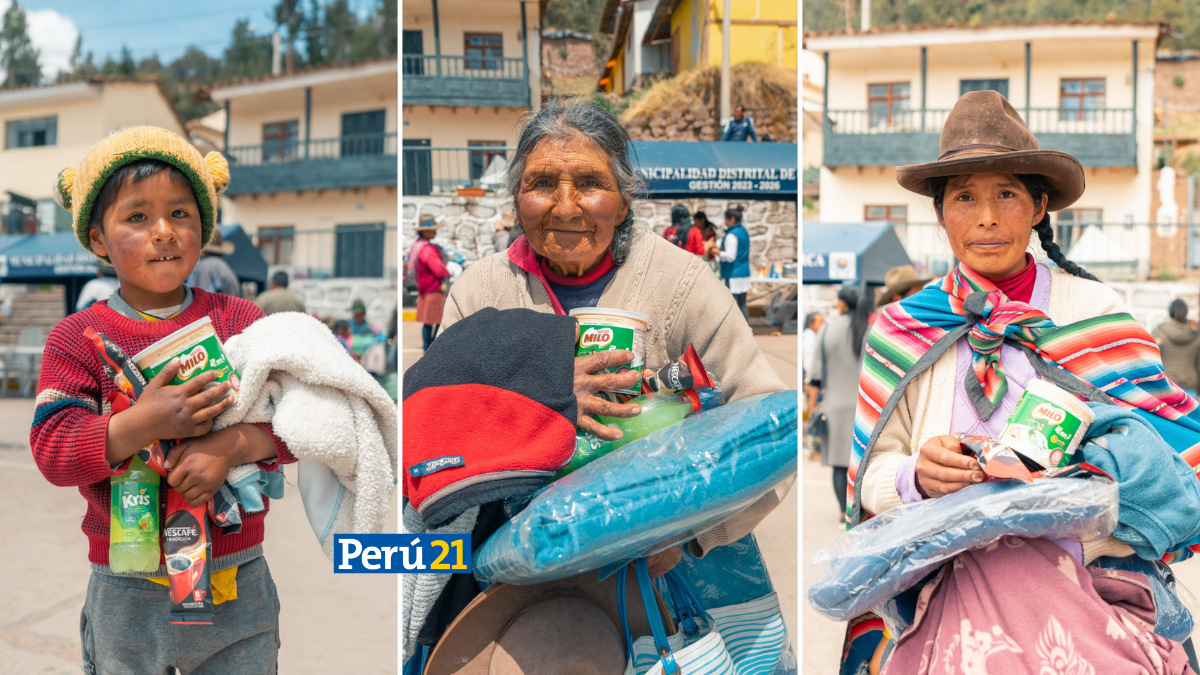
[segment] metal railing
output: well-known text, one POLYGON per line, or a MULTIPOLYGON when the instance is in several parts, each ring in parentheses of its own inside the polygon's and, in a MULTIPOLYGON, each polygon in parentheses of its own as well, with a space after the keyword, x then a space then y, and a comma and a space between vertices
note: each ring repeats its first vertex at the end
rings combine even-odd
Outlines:
POLYGON ((494 190, 501 186, 504 172, 515 151, 516 147, 438 147, 404 146, 402 154, 402 194, 407 196, 453 193, 460 187, 481 187, 488 190, 494 190))
POLYGON ((524 58, 473 56, 402 55, 402 72, 406 76, 489 79, 501 79, 522 80, 526 78, 524 58))
MULTIPOLYGON (((927 109, 890 108, 865 110, 828 110, 825 125, 826 133, 845 134, 940 133, 950 109, 927 109)), ((1018 111, 1034 134, 1133 134, 1134 111, 1130 109, 1107 108, 1103 109, 1030 108, 1027 120, 1024 108, 1018 111)))
POLYGON ((235 146, 229 147, 225 153, 231 165, 245 166, 314 160, 325 160, 376 155, 395 156, 397 152, 397 132, 350 135, 331 138, 313 139, 289 138, 255 145, 235 146))
MULTIPOLYGON (((1180 281, 1200 282, 1200 222, 1184 223, 1107 223, 1066 223, 1053 225, 1055 241, 1069 260, 1078 264, 1102 280, 1115 282, 1180 281)), ((937 223, 894 223, 894 230, 918 271, 927 275, 944 275, 956 262, 945 233, 937 223)), ((1030 249, 1039 258, 1046 258, 1035 233, 1031 238, 1030 249)))
POLYGON ((251 235, 255 245, 264 256, 268 265, 274 269, 284 269, 294 278, 307 278, 362 277, 364 268, 370 272, 369 277, 394 278, 398 272, 398 227, 384 226, 376 229, 365 226, 293 231, 281 234, 278 227, 265 230, 265 238, 256 232, 251 235), (345 273, 348 268, 353 268, 352 273, 345 273))

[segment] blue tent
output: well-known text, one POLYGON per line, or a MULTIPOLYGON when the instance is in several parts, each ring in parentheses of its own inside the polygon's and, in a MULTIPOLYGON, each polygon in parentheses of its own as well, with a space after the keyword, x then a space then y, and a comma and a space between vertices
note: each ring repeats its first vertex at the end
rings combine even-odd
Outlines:
POLYGON ((890 223, 884 222, 856 223, 832 223, 803 221, 802 282, 806 284, 819 283, 845 283, 883 285, 887 271, 894 267, 913 264, 890 223))
POLYGON ((631 145, 633 152, 631 159, 637 172, 646 182, 650 196, 657 198, 711 197, 796 200, 798 185, 798 145, 793 143, 702 142, 663 141, 634 141, 631 145))
POLYGON ((242 282, 248 281, 258 283, 258 292, 262 292, 266 288, 268 273, 268 265, 249 236, 244 231, 240 225, 219 225, 223 239, 233 244, 235 248, 234 253, 222 257, 242 282))

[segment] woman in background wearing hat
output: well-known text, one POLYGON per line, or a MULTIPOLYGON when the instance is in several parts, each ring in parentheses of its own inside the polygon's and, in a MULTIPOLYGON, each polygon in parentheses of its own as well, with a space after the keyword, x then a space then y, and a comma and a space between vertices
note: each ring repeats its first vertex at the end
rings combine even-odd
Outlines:
POLYGON ((427 350, 435 338, 442 320, 445 298, 443 282, 452 275, 442 260, 441 248, 432 242, 442 224, 435 222, 433 218, 427 217, 422 219, 419 225, 415 228, 418 238, 410 250, 409 259, 414 268, 418 291, 417 314, 417 321, 422 323, 423 350, 427 350))
POLYGON ((821 466, 833 467, 833 486, 843 519, 846 509, 845 501, 855 405, 858 397, 857 376, 861 362, 863 339, 867 331, 866 314, 859 310, 859 290, 852 286, 844 286, 839 290, 836 308, 838 314, 822 326, 816 340, 816 349, 807 388, 810 409, 815 409, 819 393, 825 393, 819 408, 827 415, 829 436, 821 447, 821 466))
MULTIPOLYGON (((1065 208, 1082 196, 1085 180, 1080 162, 1066 153, 1044 150, 1007 100, 995 91, 978 91, 961 96, 944 124, 936 162, 896 168, 897 180, 905 188, 933 199, 934 210, 959 264, 942 282, 883 309, 870 334, 861 375, 850 473, 853 526, 865 511, 876 515, 897 506, 950 494, 985 479, 978 462, 962 453, 954 434, 960 431, 997 438, 1026 386, 1044 371, 1083 390, 1077 349, 1094 354, 1119 375, 1159 361, 1154 348, 1127 344, 1150 336, 1127 315, 1092 323, 1087 320, 1125 311, 1117 294, 1064 256, 1054 241, 1049 212, 1065 208), (927 362, 943 348, 944 352, 901 390, 903 365, 927 362), (1042 339, 1070 324, 1074 341, 1069 347, 1042 339), (1027 250, 1034 236, 1053 266, 1037 262, 1027 250), (1122 350, 1141 350, 1133 360, 1114 347, 1113 330, 1123 331, 1122 350)), ((1078 540, 1005 540, 1010 545, 963 553, 921 589, 916 616, 887 659, 883 673, 949 673, 960 659, 995 672, 1048 672, 1049 652, 1061 648, 1056 672, 1119 672, 1115 664, 1133 663, 1148 672, 1177 672, 1182 647, 1124 620, 1119 637, 1112 629, 1117 610, 1098 595, 1084 566, 1100 556, 1130 556, 1134 549, 1113 538, 1081 545, 1078 540), (1025 580, 1020 588, 994 584, 1015 574, 1025 580)), ((1196 403, 1167 381, 1159 380, 1136 387, 1107 389, 1114 397, 1136 388, 1131 403, 1171 420, 1194 409, 1196 403)), ((1143 588, 1139 601, 1153 602, 1143 588)))

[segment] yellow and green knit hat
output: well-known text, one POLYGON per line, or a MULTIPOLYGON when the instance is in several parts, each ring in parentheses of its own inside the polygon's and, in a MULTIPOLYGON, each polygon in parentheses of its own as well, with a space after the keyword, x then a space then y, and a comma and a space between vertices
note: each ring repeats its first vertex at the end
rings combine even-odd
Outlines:
POLYGON ((150 126, 124 128, 111 134, 92 149, 78 168, 66 168, 58 174, 54 191, 56 200, 63 208, 71 211, 77 238, 85 249, 92 251, 88 230, 95 201, 108 178, 122 167, 138 160, 149 159, 159 160, 177 168, 188 178, 196 198, 201 218, 202 248, 212 236, 217 208, 217 196, 229 183, 229 168, 226 159, 216 151, 204 156, 187 140, 168 130, 150 126))

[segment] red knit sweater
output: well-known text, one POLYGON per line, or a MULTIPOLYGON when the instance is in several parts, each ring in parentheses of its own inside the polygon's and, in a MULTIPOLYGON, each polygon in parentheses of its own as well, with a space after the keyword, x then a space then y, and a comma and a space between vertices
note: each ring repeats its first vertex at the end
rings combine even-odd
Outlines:
MULTIPOLYGON (((264 315, 252 302, 224 295, 211 294, 197 288, 191 305, 178 316, 162 321, 131 320, 108 307, 106 300, 65 318, 52 331, 45 347, 30 442, 35 461, 46 479, 57 486, 77 486, 88 505, 81 527, 89 541, 89 560, 94 564, 108 565, 110 514, 110 477, 117 474, 108 466, 105 455, 107 425, 111 416, 106 399, 116 388, 105 373, 94 345, 82 335, 88 325, 114 340, 131 356, 175 331, 207 315, 220 339, 224 342, 264 315)), ((250 548, 263 542, 264 520, 270 502, 265 495, 263 511, 244 515, 240 534, 225 535, 221 528, 213 528, 213 556, 218 558, 250 548)), ((264 470, 272 470, 297 460, 276 436, 277 464, 259 464, 264 470)), ((165 478, 160 489, 160 516, 166 499, 165 478)))

